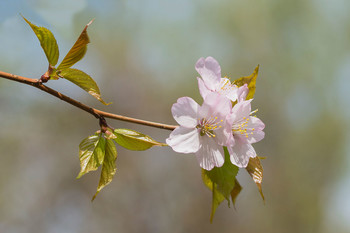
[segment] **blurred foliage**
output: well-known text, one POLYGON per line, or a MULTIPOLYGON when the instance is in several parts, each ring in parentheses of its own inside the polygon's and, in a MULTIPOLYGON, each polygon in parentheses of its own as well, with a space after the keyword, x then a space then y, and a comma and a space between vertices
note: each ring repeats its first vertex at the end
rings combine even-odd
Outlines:
MULTIPOLYGON (((0 11, 5 11, 0 22, 0 69, 27 77, 40 77, 48 66, 37 42, 18 14, 19 12, 41 25, 49 26, 58 38, 61 51, 68 51, 77 31, 92 18, 97 18, 89 33, 91 41, 87 58, 78 64, 77 68, 86 70, 99 84, 101 91, 115 104, 102 108, 119 114, 173 124, 170 108, 179 96, 199 96, 194 65, 199 57, 214 56, 221 65, 223 74, 237 74, 237 78, 251 71, 256 64, 260 64, 259 77, 253 105, 259 107, 259 117, 266 125, 266 138, 254 146, 263 158, 265 206, 256 190, 256 186, 244 171, 237 176, 244 188, 237 199, 234 210, 223 205, 218 208, 213 224, 207 222, 211 196, 201 182, 200 171, 193 155, 179 155, 164 147, 153 148, 144 152, 130 152, 122 148, 118 149, 118 178, 91 204, 91 195, 99 178, 97 175, 85 176, 78 181, 73 178, 79 170, 76 146, 82 138, 99 126, 95 119, 76 109, 31 88, 0 79, 1 118, 0 149, 0 232, 7 232, 242 232, 267 232, 271 233, 318 232, 350 232, 347 223, 333 227, 329 214, 341 218, 342 212, 334 212, 335 196, 334 184, 350 170, 349 165, 345 163, 345 148, 349 125, 338 95, 337 82, 340 66, 349 65, 346 60, 349 56, 350 18, 348 2, 339 0, 330 3, 326 1, 276 0, 248 1, 146 1, 65 1, 58 3, 68 8, 59 10, 54 1, 33 0, 29 2, 17 1, 1 1, 0 11), (62 23, 61 27, 55 28, 56 23, 62 23)), ((113 127, 137 129, 161 142, 170 132, 114 121, 108 121, 113 127)), ((79 89, 62 80, 51 84, 87 104, 99 106, 79 89)))

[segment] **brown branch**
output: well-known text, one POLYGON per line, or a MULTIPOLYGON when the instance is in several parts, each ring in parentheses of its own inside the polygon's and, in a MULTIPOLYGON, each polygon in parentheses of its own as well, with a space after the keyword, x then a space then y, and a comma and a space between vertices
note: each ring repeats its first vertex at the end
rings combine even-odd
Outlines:
POLYGON ((100 119, 102 117, 119 120, 138 124, 164 129, 170 130, 174 130, 177 126, 164 124, 148 121, 132 118, 98 110, 81 103, 67 96, 60 93, 55 90, 44 85, 40 80, 27 78, 0 71, 0 77, 14 81, 22 83, 35 87, 56 97, 70 104, 87 112, 100 119))

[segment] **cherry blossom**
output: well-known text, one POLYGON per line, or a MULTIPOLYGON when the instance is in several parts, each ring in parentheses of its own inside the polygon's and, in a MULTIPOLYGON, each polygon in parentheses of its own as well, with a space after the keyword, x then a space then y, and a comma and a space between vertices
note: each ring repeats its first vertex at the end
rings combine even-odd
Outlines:
POLYGON ((252 116, 256 111, 251 112, 251 103, 252 99, 248 100, 240 101, 233 107, 232 112, 227 121, 231 124, 232 128, 233 141, 233 146, 228 147, 231 162, 235 165, 242 168, 247 167, 250 158, 256 157, 256 152, 251 144, 259 141, 263 139, 265 134, 262 130, 263 130, 265 126, 263 122, 258 118, 256 116, 252 116))
POLYGON ((228 78, 221 78, 221 68, 218 62, 212 57, 208 57, 206 58, 200 58, 197 62, 195 66, 196 70, 200 74, 201 78, 197 77, 198 81, 199 91, 204 100, 208 94, 212 92, 216 92, 227 97, 232 101, 237 101, 238 88, 236 85, 232 84, 228 78))
POLYGON ((232 107, 231 101, 227 98, 217 93, 208 93, 205 98, 202 106, 198 105, 191 97, 183 97, 178 99, 177 103, 173 104, 171 111, 174 118, 179 125, 170 135, 166 140, 166 143, 175 151, 181 153, 195 153, 197 159, 200 165, 203 169, 210 170, 214 167, 221 167, 224 163, 224 153, 223 146, 230 146, 233 141, 231 124, 228 123, 226 119, 230 114, 232 107))

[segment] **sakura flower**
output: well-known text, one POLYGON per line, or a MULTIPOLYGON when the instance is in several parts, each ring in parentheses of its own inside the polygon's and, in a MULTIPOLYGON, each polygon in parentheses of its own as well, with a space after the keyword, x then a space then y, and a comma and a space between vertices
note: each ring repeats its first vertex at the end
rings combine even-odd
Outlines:
POLYGON ((201 58, 196 62, 195 68, 202 78, 197 77, 198 81, 198 84, 201 96, 205 99, 208 94, 212 92, 216 92, 227 97, 232 101, 236 101, 237 97, 238 87, 230 82, 229 78, 221 78, 221 68, 218 62, 212 57, 208 57, 206 58, 201 58))
POLYGON ((204 100, 203 105, 199 106, 192 98, 188 97, 179 98, 176 103, 172 105, 172 114, 174 118, 180 126, 173 130, 166 142, 174 151, 182 153, 195 153, 198 161, 201 167, 207 170, 211 170, 214 166, 221 167, 224 163, 224 153, 223 146, 229 146, 232 141, 232 131, 231 126, 226 120, 227 116, 230 114, 232 106, 230 100, 223 96, 216 93, 209 93, 204 100))
POLYGON ((233 164, 237 166, 242 168, 247 167, 250 157, 256 157, 256 152, 251 144, 259 141, 263 139, 265 134, 262 130, 264 129, 265 125, 260 119, 255 116, 250 116, 257 111, 251 112, 251 103, 252 99, 249 100, 239 102, 233 107, 231 116, 228 117, 228 122, 232 127, 232 132, 234 141, 234 145, 228 148, 230 155, 230 159, 233 164))

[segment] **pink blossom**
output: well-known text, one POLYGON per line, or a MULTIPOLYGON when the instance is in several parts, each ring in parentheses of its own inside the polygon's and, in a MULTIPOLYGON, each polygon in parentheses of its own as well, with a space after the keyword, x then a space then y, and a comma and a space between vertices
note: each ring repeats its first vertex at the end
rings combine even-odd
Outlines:
POLYGON ((198 81, 198 84, 201 96, 205 99, 208 94, 212 92, 216 92, 227 97, 232 101, 236 101, 238 96, 237 97, 238 88, 236 85, 232 84, 228 78, 221 78, 221 68, 218 62, 212 57, 208 57, 206 58, 200 58, 197 62, 195 66, 196 70, 200 74, 201 78, 197 77, 198 81))
POLYGON ((251 103, 252 99, 248 100, 239 102, 233 107, 232 112, 228 119, 229 124, 231 124, 234 143, 232 143, 233 146, 228 147, 231 162, 237 166, 243 168, 247 166, 249 161, 249 157, 256 158, 256 152, 251 144, 259 141, 263 139, 265 134, 262 130, 264 129, 265 125, 260 119, 255 116, 250 116, 257 111, 251 112, 251 103))
POLYGON ((232 107, 231 101, 225 97, 216 93, 208 93, 202 106, 199 106, 191 97, 183 97, 178 99, 176 103, 172 105, 172 115, 179 125, 170 135, 166 140, 166 142, 174 151, 182 153, 195 153, 198 161, 201 167, 207 170, 211 170, 214 166, 221 167, 224 163, 224 153, 223 146, 230 146, 233 141, 232 138, 232 131, 231 126, 226 120, 231 111, 232 107))

